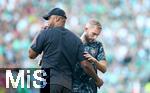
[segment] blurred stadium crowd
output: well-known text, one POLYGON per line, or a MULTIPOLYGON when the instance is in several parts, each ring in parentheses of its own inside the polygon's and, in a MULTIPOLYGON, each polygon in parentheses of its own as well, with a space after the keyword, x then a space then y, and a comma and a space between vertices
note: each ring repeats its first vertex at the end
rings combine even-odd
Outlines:
MULTIPOLYGON (((150 0, 91 0, 0 0, 0 61, 0 68, 9 67, 38 67, 37 60, 29 60, 28 55, 28 50, 32 41, 33 37, 40 31, 44 21, 41 17, 45 14, 51 9, 55 7, 59 7, 65 10, 68 17, 66 27, 72 31, 79 36, 83 33, 83 29, 84 25, 90 18, 94 18, 98 19, 101 23, 103 28, 102 32, 98 39, 102 41, 104 46, 108 63, 108 68, 107 72, 103 75, 104 74, 99 73, 103 79, 105 83, 98 93, 150 93, 150 69, 149 71, 150 65, 150 0)), ((5 89, 4 88, 4 79, 0 72, 0 93, 4 93, 5 89)), ((29 92, 19 92, 22 93, 29 93, 33 90, 26 90, 29 92)))

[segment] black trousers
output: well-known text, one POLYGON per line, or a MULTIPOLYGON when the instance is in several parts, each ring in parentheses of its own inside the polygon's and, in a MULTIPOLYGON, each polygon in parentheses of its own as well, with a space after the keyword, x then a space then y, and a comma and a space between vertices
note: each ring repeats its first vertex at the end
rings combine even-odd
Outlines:
POLYGON ((46 88, 41 88, 40 91, 40 93, 71 93, 71 90, 60 85, 55 84, 51 84, 51 85, 44 87, 46 88))

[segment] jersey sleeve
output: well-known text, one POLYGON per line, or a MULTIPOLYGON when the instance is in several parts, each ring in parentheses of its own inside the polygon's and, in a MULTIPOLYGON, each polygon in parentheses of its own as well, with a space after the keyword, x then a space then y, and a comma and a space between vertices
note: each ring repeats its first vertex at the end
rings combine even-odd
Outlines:
POLYGON ((100 43, 98 51, 97 59, 98 61, 102 60, 106 60, 104 49, 102 43, 100 43))
POLYGON ((78 49, 77 58, 79 62, 83 62, 81 61, 85 60, 84 55, 83 57, 84 51, 84 45, 81 43, 80 42, 78 49))
POLYGON ((42 31, 40 31, 40 32, 35 39, 35 42, 31 45, 31 49, 35 51, 36 53, 41 54, 41 53, 43 50, 46 36, 46 34, 44 30, 42 31))

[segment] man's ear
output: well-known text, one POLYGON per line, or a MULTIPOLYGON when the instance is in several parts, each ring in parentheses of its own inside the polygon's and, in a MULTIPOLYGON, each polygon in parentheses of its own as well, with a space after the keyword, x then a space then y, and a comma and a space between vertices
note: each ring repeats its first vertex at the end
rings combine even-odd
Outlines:
POLYGON ((55 22, 57 22, 61 19, 58 17, 57 17, 55 18, 55 22))

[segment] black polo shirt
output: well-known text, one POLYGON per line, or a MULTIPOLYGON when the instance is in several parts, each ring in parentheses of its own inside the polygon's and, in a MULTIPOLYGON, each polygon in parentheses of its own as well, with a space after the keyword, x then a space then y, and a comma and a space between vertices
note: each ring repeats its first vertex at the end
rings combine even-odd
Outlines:
POLYGON ((83 45, 79 38, 74 34, 70 31, 62 27, 59 27, 55 28, 49 28, 42 30, 36 39, 36 41, 31 47, 34 51, 40 54, 42 52, 43 52, 42 63, 42 68, 50 68, 50 84, 56 84, 61 85, 67 88, 71 89, 72 87, 72 75, 74 67, 77 62, 80 62, 84 60, 83 54, 84 50, 83 45))

